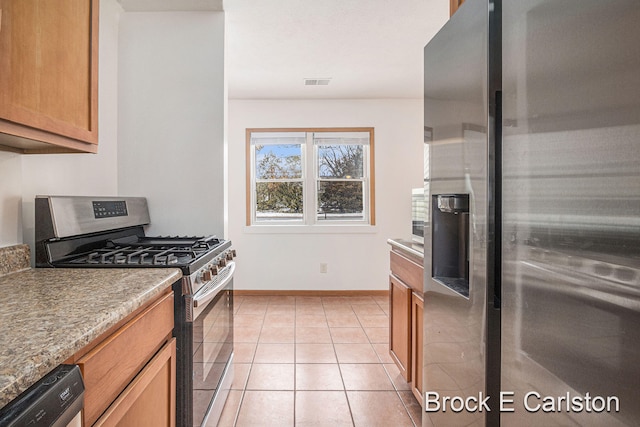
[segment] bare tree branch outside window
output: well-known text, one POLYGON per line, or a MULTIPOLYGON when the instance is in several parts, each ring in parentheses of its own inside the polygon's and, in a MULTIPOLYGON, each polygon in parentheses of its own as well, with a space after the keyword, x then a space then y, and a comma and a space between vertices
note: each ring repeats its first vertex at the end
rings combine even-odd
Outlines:
POLYGON ((250 183, 253 193, 250 198, 253 205, 251 209, 251 221, 260 222, 313 224, 330 221, 358 223, 370 221, 370 204, 373 199, 370 172, 371 168, 373 133, 367 130, 332 130, 325 131, 275 130, 271 132, 263 130, 250 133, 251 163, 252 170, 250 183))

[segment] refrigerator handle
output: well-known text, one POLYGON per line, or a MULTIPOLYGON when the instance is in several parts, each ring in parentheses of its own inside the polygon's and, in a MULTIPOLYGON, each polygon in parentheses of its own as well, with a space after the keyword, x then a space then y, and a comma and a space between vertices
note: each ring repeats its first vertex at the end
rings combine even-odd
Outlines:
POLYGON ((495 91, 495 138, 494 145, 495 149, 494 172, 495 181, 494 186, 495 193, 494 194, 494 258, 493 262, 494 274, 493 307, 499 311, 501 307, 501 293, 502 277, 501 273, 502 269, 502 225, 503 221, 502 214, 502 183, 503 179, 502 172, 502 91, 495 91))
MULTIPOLYGON (((489 158, 488 171, 489 181, 487 235, 488 239, 487 256, 487 327, 486 350, 487 358, 485 368, 486 391, 488 396, 499 396, 501 389, 501 304, 502 224, 502 91, 496 90, 491 97, 492 107, 492 114, 490 118, 489 158)), ((500 414, 496 405, 492 405, 486 413, 485 422, 487 426, 500 426, 500 414)))

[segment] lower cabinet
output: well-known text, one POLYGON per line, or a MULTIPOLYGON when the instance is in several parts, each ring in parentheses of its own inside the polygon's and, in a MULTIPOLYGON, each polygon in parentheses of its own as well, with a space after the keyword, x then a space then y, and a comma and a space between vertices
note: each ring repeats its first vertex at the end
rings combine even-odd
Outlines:
POLYGON ((171 427, 175 426, 176 352, 175 339, 171 337, 174 324, 174 296, 172 291, 161 296, 110 334, 91 343, 67 362, 80 366, 85 384, 85 402, 83 412, 83 426, 113 426, 132 427, 136 426, 171 427))
POLYGON ((153 427, 158 426, 175 426, 175 393, 176 371, 176 342, 174 338, 163 347, 111 405, 107 411, 102 415, 94 425, 103 427, 116 426, 130 427, 145 426, 153 427))
POLYGON ((398 279, 391 275, 389 279, 390 287, 389 291, 390 299, 390 354, 399 369, 401 374, 406 381, 410 381, 411 375, 411 362, 410 358, 411 354, 411 302, 412 292, 411 288, 398 279))
POLYGON ((424 301, 422 296, 414 292, 412 293, 411 314, 411 388, 416 399, 422 403, 422 394, 423 390, 422 386, 423 364, 423 313, 424 301))
POLYGON ((404 379, 410 383, 411 389, 418 402, 422 405, 423 345, 423 271, 422 260, 410 253, 403 253, 394 248, 390 254, 390 267, 391 273, 389 277, 390 313, 390 329, 389 352, 404 379))

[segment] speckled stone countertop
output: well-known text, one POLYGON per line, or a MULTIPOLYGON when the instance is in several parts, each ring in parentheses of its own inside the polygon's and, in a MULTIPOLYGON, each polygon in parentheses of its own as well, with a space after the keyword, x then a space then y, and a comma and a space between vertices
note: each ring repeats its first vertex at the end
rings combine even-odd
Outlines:
POLYGON ((30 268, 30 251, 29 246, 25 244, 24 244, 0 248, 0 276, 2 276, 14 272, 30 268))
MULTIPOLYGON (((179 269, 59 269, 37 268, 23 270, 0 276, 0 323, 2 330, 0 334, 0 409, 35 382, 121 320, 160 294, 182 276, 179 269)), ((0 248, 0 259, 7 252, 6 248, 0 248)))

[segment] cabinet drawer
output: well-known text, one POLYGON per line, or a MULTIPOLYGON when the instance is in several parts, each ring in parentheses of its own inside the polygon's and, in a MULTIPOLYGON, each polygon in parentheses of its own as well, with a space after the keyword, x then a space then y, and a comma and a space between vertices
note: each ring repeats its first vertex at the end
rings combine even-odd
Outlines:
POLYGON ((164 346, 135 378, 100 418, 93 427, 121 427, 128 426, 135 427, 144 425, 153 426, 164 426, 171 427, 175 426, 175 389, 176 367, 176 340, 174 338, 164 346))
POLYGON ((160 299, 133 319, 80 359, 77 363, 82 371, 86 390, 85 394, 84 425, 91 425, 116 398, 119 394, 163 345, 173 329, 174 305, 173 292, 160 299))
POLYGON ((424 270, 423 266, 418 264, 411 260, 393 251, 390 254, 390 266, 392 274, 397 277, 416 291, 422 292, 423 286, 423 274, 424 270))

